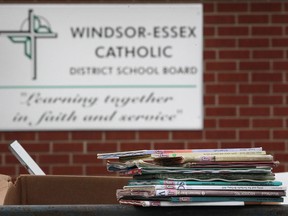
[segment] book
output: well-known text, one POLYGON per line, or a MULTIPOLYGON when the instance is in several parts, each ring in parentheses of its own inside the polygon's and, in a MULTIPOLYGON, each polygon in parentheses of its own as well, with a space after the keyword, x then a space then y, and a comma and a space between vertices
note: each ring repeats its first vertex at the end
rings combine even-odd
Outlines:
POLYGON ((169 206, 210 206, 244 206, 244 202, 231 201, 225 202, 178 202, 160 201, 153 201, 135 200, 119 200, 119 203, 125 205, 141 206, 144 207, 160 206, 164 207, 164 206, 168 207, 169 206))
POLYGON ((142 167, 138 168, 139 167, 131 169, 121 171, 120 174, 127 175, 131 174, 130 173, 142 175, 140 174, 150 174, 159 173, 157 174, 166 173, 175 173, 182 174, 180 173, 189 174, 206 174, 204 173, 211 174, 218 174, 216 173, 223 174, 231 174, 235 173, 236 174, 243 173, 248 174, 246 173, 257 174, 268 174, 272 173, 270 168, 217 168, 213 169, 203 168, 202 169, 192 168, 166 167, 161 168, 157 167, 142 167))
POLYGON ((260 203, 258 202, 274 203, 278 203, 283 202, 284 198, 282 197, 269 197, 261 196, 263 197, 251 196, 201 196, 174 196, 168 197, 170 196, 164 197, 156 197, 158 198, 153 197, 149 197, 149 199, 148 199, 144 197, 139 197, 135 196, 137 197, 124 197, 119 200, 144 200, 155 201, 155 200, 159 201, 180 202, 218 202, 237 201, 241 201, 247 203, 255 202, 260 203))
POLYGON ((254 196, 275 197, 279 197, 287 195, 285 191, 253 191, 241 190, 237 191, 233 190, 208 190, 202 189, 196 190, 179 190, 175 189, 151 190, 138 190, 122 189, 118 189, 116 192, 116 196, 118 200, 123 198, 124 197, 128 198, 131 197, 135 198, 136 197, 143 197, 147 198, 148 201, 150 197, 152 197, 183 196, 237 196, 249 196, 247 197, 254 196))
POLYGON ((136 190, 163 190, 168 189, 187 190, 195 189, 198 190, 202 189, 205 190, 245 190, 252 191, 256 190, 273 191, 284 191, 288 188, 285 186, 257 186, 241 185, 243 186, 235 185, 128 185, 123 187, 123 189, 136 190))
POLYGON ((216 152, 210 151, 212 152, 197 152, 194 151, 192 152, 179 151, 178 153, 176 149, 175 151, 171 153, 167 152, 160 152, 151 154, 139 155, 135 155, 121 156, 119 157, 119 161, 124 162, 128 161, 141 159, 147 161, 153 161, 154 158, 171 157, 189 157, 209 155, 219 155, 217 156, 224 155, 265 155, 266 153, 266 151, 244 151, 246 150, 240 151, 232 151, 216 152))
POLYGON ((239 155, 265 155, 266 153, 266 151, 246 151, 242 150, 244 151, 236 151, 212 152, 180 152, 170 153, 152 154, 150 156, 151 158, 168 157, 182 157, 202 155, 239 155))
POLYGON ((283 182, 279 181, 257 182, 247 182, 243 181, 239 182, 219 181, 187 181, 167 180, 163 180, 159 179, 153 180, 133 180, 133 179, 128 181, 128 185, 173 185, 177 186, 196 185, 232 185, 256 186, 281 186, 283 182))
POLYGON ((259 151, 257 152, 262 151, 262 147, 259 147, 255 148, 236 148, 216 149, 171 149, 151 150, 145 150, 125 151, 115 152, 105 153, 101 153, 97 154, 97 158, 100 159, 118 159, 121 157, 135 156, 146 155, 156 154, 161 155, 166 154, 179 153, 206 152, 228 152, 235 151, 233 152, 248 151, 254 152, 259 151))
MULTIPOLYGON (((135 161, 131 161, 123 163, 122 162, 114 161, 107 161, 107 162, 106 166, 108 171, 113 172, 115 172, 128 171, 132 169, 137 169, 135 168, 141 169, 142 174, 143 173, 166 172, 176 172, 183 173, 181 172, 189 173, 202 172, 200 173, 209 172, 217 173, 224 172, 237 172, 266 173, 271 172, 272 168, 271 166, 254 166, 254 165, 249 167, 241 166, 231 167, 227 166, 213 167, 207 166, 209 165, 202 167, 197 167, 175 166, 165 166, 154 164, 149 162, 145 162, 141 160, 137 160, 135 161)), ((125 174, 124 172, 122 173, 125 174)))
POLYGON ((205 161, 218 161, 216 162, 226 161, 273 161, 273 156, 271 155, 258 155, 253 154, 249 155, 195 155, 197 156, 190 155, 178 157, 162 157, 154 158, 154 160, 153 160, 156 164, 167 165, 175 165, 182 164, 190 162, 205 161))
POLYGON ((204 173, 206 174, 198 173, 155 173, 153 174, 149 174, 135 175, 134 174, 133 179, 138 180, 149 180, 153 179, 172 180, 183 180, 210 181, 218 181, 216 180, 225 181, 254 181, 258 182, 267 181, 274 181, 275 177, 273 173, 263 174, 259 174, 251 173, 253 174, 245 173, 224 173, 204 173))
POLYGON ((192 168, 203 168, 207 167, 214 168, 231 167, 229 168, 236 167, 255 167, 253 168, 262 167, 269 167, 273 168, 278 166, 279 165, 279 161, 228 161, 230 162, 224 161, 219 162, 215 161, 210 162, 208 161, 200 161, 198 162, 188 162, 184 164, 183 163, 183 167, 192 168))
POLYGON ((170 197, 169 201, 174 202, 214 202, 233 201, 243 201, 247 203, 248 202, 272 202, 276 203, 279 202, 283 202, 284 198, 280 197, 259 197, 255 196, 247 197, 243 196, 243 197, 238 196, 216 197, 210 196, 212 197, 190 197, 184 196, 186 197, 170 197))

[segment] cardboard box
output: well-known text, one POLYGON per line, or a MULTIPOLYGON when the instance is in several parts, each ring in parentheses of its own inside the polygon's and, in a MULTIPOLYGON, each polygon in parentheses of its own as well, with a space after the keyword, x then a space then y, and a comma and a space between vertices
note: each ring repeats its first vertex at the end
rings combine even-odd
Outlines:
POLYGON ((4 205, 49 205, 82 204, 118 204, 116 197, 116 190, 125 186, 130 178, 126 177, 108 176, 82 176, 48 175, 44 176, 28 175, 20 175, 14 183, 9 176, 4 175, 0 175, 0 202, 4 205))

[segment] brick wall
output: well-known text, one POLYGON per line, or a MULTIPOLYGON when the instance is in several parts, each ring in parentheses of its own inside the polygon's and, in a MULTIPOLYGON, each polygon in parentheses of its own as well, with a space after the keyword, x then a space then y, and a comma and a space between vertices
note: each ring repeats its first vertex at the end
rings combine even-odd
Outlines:
MULTIPOLYGON (((77 131, 55 132, 0 132, 0 159, 1 163, 0 172, 6 174, 14 176, 23 173, 27 173, 10 153, 7 148, 8 144, 15 139, 19 140, 45 171, 49 174, 68 174, 91 175, 107 174, 104 161, 96 160, 96 153, 104 152, 143 149, 183 148, 216 148, 239 147, 256 147, 261 146, 282 163, 275 171, 288 171, 288 73, 288 1, 263 1, 259 0, 241 1, 203 1, 195 1, 204 3, 204 65, 204 94, 205 128, 200 131, 77 131)), ((60 1, 29 1, 34 3, 51 2, 55 3, 60 1)), ((15 3, 18 1, 0 1, 0 3, 15 3)), ((135 3, 150 2, 148 1, 125 1, 135 3)), ((62 3, 69 3, 78 1, 62 1, 62 3)), ((156 1, 170 3, 174 1, 156 1)), ((193 1, 181 1, 187 3, 193 1)))

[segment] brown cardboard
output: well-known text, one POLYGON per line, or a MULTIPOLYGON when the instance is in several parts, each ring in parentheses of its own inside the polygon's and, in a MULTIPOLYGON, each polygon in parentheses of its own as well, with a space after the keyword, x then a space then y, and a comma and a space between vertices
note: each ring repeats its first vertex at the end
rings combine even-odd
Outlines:
POLYGON ((5 175, 1 175, 0 173, 0 204, 1 206, 4 202, 5 197, 10 186, 11 182, 11 177, 5 175))
POLYGON ((20 175, 17 179, 15 183, 12 183, 11 178, 4 176, 0 176, 0 185, 2 196, 3 205, 41 205, 88 204, 117 204, 116 195, 116 190, 127 184, 129 178, 125 177, 107 176, 76 176, 54 175, 39 176, 29 175, 20 175), (5 196, 3 199, 3 193, 5 196))

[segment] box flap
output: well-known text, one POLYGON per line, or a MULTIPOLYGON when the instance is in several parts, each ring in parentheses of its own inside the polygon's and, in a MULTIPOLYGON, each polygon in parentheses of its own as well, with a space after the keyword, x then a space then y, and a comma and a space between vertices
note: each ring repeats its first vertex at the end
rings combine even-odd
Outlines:
POLYGON ((11 177, 9 176, 0 174, 0 205, 3 205, 5 197, 10 186, 12 182, 11 177))

